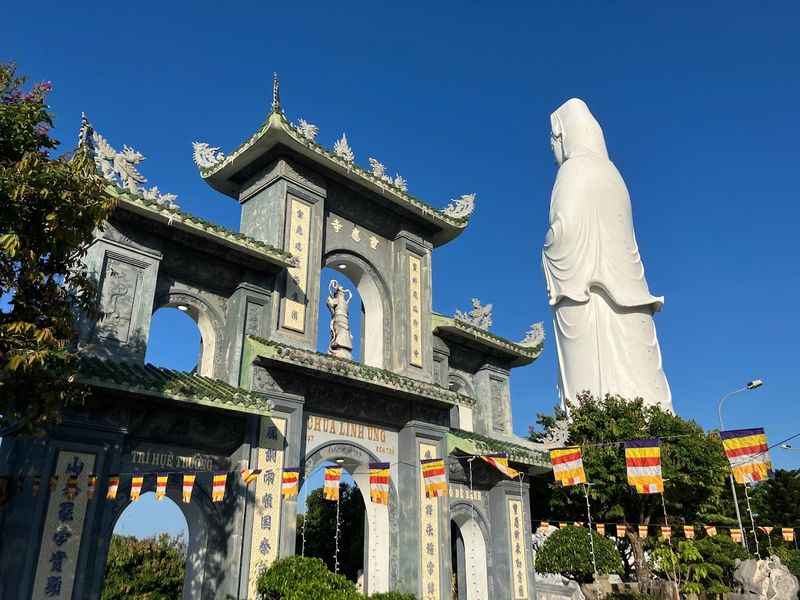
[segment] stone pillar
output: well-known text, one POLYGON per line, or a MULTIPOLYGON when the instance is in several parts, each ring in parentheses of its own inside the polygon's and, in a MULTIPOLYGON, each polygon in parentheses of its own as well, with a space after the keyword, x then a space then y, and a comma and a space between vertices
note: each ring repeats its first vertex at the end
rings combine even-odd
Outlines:
POLYGON ((533 572, 532 552, 530 542, 532 538, 530 515, 529 489, 527 484, 520 485, 519 481, 501 481, 495 485, 489 493, 489 509, 492 526, 492 537, 490 541, 494 558, 494 566, 490 573, 491 581, 492 597, 505 598, 512 600, 532 600, 536 599, 533 572))
POLYGON ((493 437, 499 435, 512 435, 510 392, 508 383, 509 371, 488 363, 481 366, 474 376, 474 383, 476 390, 476 397, 481 400, 475 404, 475 410, 472 415, 472 421, 475 432, 493 437))
POLYGON ((84 260, 89 272, 98 282, 100 293, 100 307, 104 315, 97 323, 83 317, 80 322, 80 345, 83 352, 105 358, 136 363, 144 362, 161 254, 125 244, 106 238, 100 238, 93 242, 84 260))
POLYGON ((415 594, 422 600, 450 600, 451 560, 449 499, 445 497, 426 499, 419 464, 420 458, 446 458, 446 438, 447 428, 412 420, 399 433, 399 460, 398 471, 399 519, 400 527, 398 532, 399 562, 397 590, 415 594))
POLYGON ((432 247, 430 243, 408 232, 403 231, 394 239, 394 257, 395 261, 393 295, 396 309, 393 314, 394 321, 392 329, 395 335, 395 347, 393 359, 394 371, 415 379, 431 382, 433 378, 433 354, 431 330, 431 313, 432 307, 431 284, 431 255, 432 247))
POLYGON ((215 375, 230 384, 237 387, 243 384, 242 378, 244 367, 241 362, 243 348, 246 336, 251 335, 268 338, 271 330, 270 324, 271 308, 271 292, 260 287, 246 283, 241 283, 236 289, 228 301, 227 306, 225 340, 224 346, 218 351, 224 352, 224 372, 215 375))

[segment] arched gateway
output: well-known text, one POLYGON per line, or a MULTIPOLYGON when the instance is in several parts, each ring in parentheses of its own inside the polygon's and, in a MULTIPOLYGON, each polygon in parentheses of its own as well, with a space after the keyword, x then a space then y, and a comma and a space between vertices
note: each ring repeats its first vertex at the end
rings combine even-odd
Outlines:
MULTIPOLYGON (((272 111, 259 131, 227 157, 201 143, 194 154, 202 177, 215 189, 241 204, 241 233, 232 232, 182 212, 156 190, 144 190, 120 166, 129 154, 108 155, 114 150, 84 121, 80 140, 95 152, 101 172, 115 181, 116 209, 86 255, 87 268, 97 277, 104 316, 99 322, 82 322, 80 380, 93 390, 87 405, 71 410, 41 438, 6 438, 0 447, 0 474, 11 478, 10 497, 0 509, 0 597, 7 600, 100 598, 113 525, 139 485, 142 492, 160 489, 182 508, 190 530, 186 599, 254 598, 257 573, 278 558, 296 554, 297 498, 281 495, 281 478, 288 468, 308 476, 322 461, 339 461, 361 487, 366 504, 365 583, 366 591, 407 590, 426 600, 449 600, 455 586, 461 598, 535 598, 531 559, 528 484, 508 477, 477 456, 503 451, 516 469, 528 475, 547 469, 542 449, 512 435, 509 370, 536 360, 543 346, 537 328, 518 344, 488 332, 488 312, 475 302, 474 311, 451 318, 432 312, 432 251, 457 237, 469 223, 474 197, 463 196, 441 211, 409 195, 402 177, 390 178, 376 160, 369 171, 357 166, 344 136, 331 151, 314 142, 315 129, 290 125, 280 105, 276 87, 272 111), (328 266, 348 274, 364 301, 362 364, 316 351, 321 269, 328 266), (163 306, 184 309, 198 324, 204 340, 197 373, 180 373, 143 364, 152 312, 163 306), (426 496, 420 465, 422 459, 444 459, 446 491, 439 497, 426 496), (389 505, 370 501, 369 463, 389 463, 389 505)), ((340 304, 335 334, 346 339, 347 318, 340 304)))

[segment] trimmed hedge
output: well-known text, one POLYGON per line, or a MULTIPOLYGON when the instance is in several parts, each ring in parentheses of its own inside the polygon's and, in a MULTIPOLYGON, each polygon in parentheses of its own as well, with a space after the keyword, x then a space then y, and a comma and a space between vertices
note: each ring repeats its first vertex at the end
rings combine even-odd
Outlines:
POLYGON ((545 541, 536 555, 536 572, 561 574, 582 583, 591 582, 594 574, 589 539, 590 532, 593 540, 598 573, 603 574, 622 574, 624 570, 622 560, 614 542, 585 527, 568 526, 552 533, 545 541))

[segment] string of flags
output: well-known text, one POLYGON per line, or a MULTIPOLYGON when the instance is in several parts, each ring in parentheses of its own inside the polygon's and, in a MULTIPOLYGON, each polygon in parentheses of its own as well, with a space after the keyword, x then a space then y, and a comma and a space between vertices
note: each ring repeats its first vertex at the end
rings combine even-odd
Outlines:
MULTIPOLYGON (((608 535, 612 537, 621 538, 625 536, 629 530, 635 531, 640 539, 648 538, 651 528, 656 527, 659 536, 669 540, 673 533, 673 526, 664 526, 622 523, 595 523, 594 527, 599 535, 603 536, 608 535)), ((695 539, 698 526, 708 538, 721 534, 723 529, 727 529, 731 538, 735 542, 740 542, 742 538, 742 532, 739 528, 710 525, 684 525, 677 528, 686 539, 695 539)), ((788 542, 796 540, 800 541, 800 537, 794 528, 775 526, 761 526, 757 528, 764 534, 768 536, 776 532, 780 532, 783 539, 788 542)), ((546 520, 540 520, 537 531, 545 532, 551 525, 560 528, 564 528, 569 526, 584 527, 587 523, 580 521, 559 521, 553 522, 546 520)))

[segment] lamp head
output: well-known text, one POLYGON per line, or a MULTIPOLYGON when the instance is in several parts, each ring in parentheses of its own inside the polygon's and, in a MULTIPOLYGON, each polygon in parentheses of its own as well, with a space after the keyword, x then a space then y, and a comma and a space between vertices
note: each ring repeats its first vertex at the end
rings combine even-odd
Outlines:
POLYGON ((757 379, 751 381, 746 384, 746 388, 749 390, 752 390, 760 387, 764 384, 763 380, 757 379))

